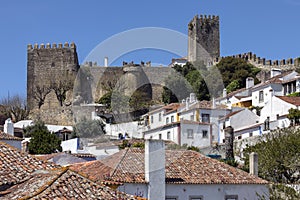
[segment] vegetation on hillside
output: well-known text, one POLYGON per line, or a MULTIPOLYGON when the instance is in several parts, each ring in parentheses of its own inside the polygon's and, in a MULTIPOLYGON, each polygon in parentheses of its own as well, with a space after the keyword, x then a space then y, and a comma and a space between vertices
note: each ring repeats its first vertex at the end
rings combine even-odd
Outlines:
POLYGON ((62 151, 61 142, 61 141, 56 135, 51 133, 47 128, 43 122, 39 121, 36 121, 34 125, 26 127, 24 131, 24 132, 27 137, 31 137, 30 141, 28 146, 30 155, 31 154, 47 154, 54 153, 58 151, 62 151))
POLYGON ((252 151, 258 153, 259 157, 259 176, 267 180, 277 183, 300 183, 300 178, 299 174, 300 170, 300 129, 292 127, 290 128, 280 129, 274 132, 269 133, 266 137, 266 139, 260 142, 253 146, 250 146, 244 149, 245 169, 249 169, 249 155, 252 151))
POLYGON ((202 63, 198 62, 192 63, 194 64, 188 62, 185 66, 175 65, 173 68, 179 73, 175 76, 172 76, 167 78, 165 82, 165 86, 162 94, 162 98, 164 103, 170 103, 177 102, 187 97, 190 92, 194 92, 199 100, 208 100, 214 97, 218 97, 222 94, 224 87, 226 88, 228 93, 244 87, 246 86, 246 77, 252 77, 255 79, 255 83, 258 83, 258 79, 254 77, 261 70, 241 59, 229 57, 226 57, 219 62, 216 66, 207 67, 202 63))
POLYGON ((289 109, 289 113, 287 117, 291 122, 292 125, 299 125, 300 123, 300 110, 291 108, 289 109))
POLYGON ((265 140, 253 146, 250 146, 243 150, 245 164, 244 169, 249 172, 249 155, 252 151, 258 153, 258 165, 259 177, 260 177, 269 181, 272 183, 270 187, 270 200, 287 200, 300 199, 300 194, 298 193, 292 188, 284 184, 300 184, 300 175, 299 177, 300 169, 300 129, 293 127, 289 127, 291 128, 280 129, 267 135, 265 140))
POLYGON ((256 77, 257 73, 260 73, 260 69, 254 66, 247 62, 242 59, 230 57, 226 57, 221 60, 216 66, 222 75, 223 80, 224 84, 225 87, 229 86, 234 81, 238 83, 238 87, 236 89, 244 88, 246 85, 246 78, 248 77, 252 77, 255 79, 255 83, 258 83, 258 79, 256 77))

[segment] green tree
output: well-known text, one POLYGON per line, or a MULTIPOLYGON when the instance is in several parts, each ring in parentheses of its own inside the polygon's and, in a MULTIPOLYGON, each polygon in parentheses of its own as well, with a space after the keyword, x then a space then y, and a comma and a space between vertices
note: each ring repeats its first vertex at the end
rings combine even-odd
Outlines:
POLYGON ((244 155, 245 167, 247 171, 249 168, 249 155, 252 151, 258 153, 259 157, 259 161, 258 166, 259 170, 259 176, 267 180, 271 181, 275 183, 299 183, 300 179, 299 173, 300 171, 300 130, 292 127, 293 128, 288 128, 282 129, 272 132, 265 136, 265 139, 253 146, 249 146, 243 150, 244 155))
POLYGON ((145 92, 137 90, 137 91, 134 92, 130 98, 129 103, 129 105, 132 111, 145 110, 147 110, 151 104, 151 99, 150 99, 148 94, 145 92))
POLYGON ((111 109, 111 103, 112 91, 109 91, 109 92, 103 95, 96 103, 98 103, 106 105, 108 109, 111 109))
POLYGON ((291 109, 290 107, 289 112, 288 116, 287 116, 289 120, 290 120, 292 125, 299 125, 300 121, 300 110, 292 108, 291 109))
POLYGON ((56 135, 51 133, 43 123, 44 122, 36 122, 38 123, 27 128, 27 135, 30 135, 31 138, 28 146, 30 155, 31 154, 47 154, 54 153, 58 151, 62 151, 61 142, 61 141, 56 135))
POLYGON ((293 93, 292 93, 286 96, 295 97, 300 97, 300 92, 295 92, 293 93))
POLYGON ((177 102, 188 97, 192 90, 191 86, 182 75, 178 74, 174 74, 176 75, 169 76, 165 81, 165 86, 162 94, 162 98, 163 102, 167 104, 177 102))
POLYGON ((209 100, 210 98, 209 92, 205 82, 200 73, 200 71, 196 70, 192 70, 186 75, 186 79, 192 87, 193 91, 196 95, 198 100, 209 100))
POLYGON ((226 87, 226 91, 229 93, 236 90, 240 88, 240 86, 238 80, 234 80, 226 87))
POLYGON ((232 81, 236 80, 239 84, 239 88, 235 88, 237 89, 242 88, 246 86, 246 78, 248 77, 252 77, 255 79, 255 83, 258 83, 258 79, 256 78, 256 74, 260 72, 260 69, 239 58, 227 57, 221 60, 216 66, 222 75, 223 83, 224 81, 224 86, 227 87, 232 81))

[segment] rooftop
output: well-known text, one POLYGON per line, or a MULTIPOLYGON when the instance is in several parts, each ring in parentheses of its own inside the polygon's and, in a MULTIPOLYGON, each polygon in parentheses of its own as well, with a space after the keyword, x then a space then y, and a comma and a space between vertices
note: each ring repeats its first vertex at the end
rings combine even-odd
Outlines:
POLYGON ((21 152, 17 149, 3 142, 0 142, 0 186, 3 185, 10 184, 15 184, 21 181, 27 177, 33 172, 36 170, 40 170, 44 169, 46 170, 58 168, 58 166, 52 163, 43 161, 39 159, 25 153, 21 152))
MULTIPOLYGON (((222 162, 212 159, 194 151, 180 150, 166 150, 166 182, 174 184, 267 184, 268 182, 262 179, 230 166, 222 162)), ((89 178, 97 182, 110 181, 124 183, 145 183, 144 164, 144 150, 136 148, 127 148, 117 153, 102 160, 93 161, 80 164, 74 164, 71 168, 79 172, 87 174, 89 178)))
POLYGON ((282 100, 288 103, 292 104, 296 106, 300 106, 300 97, 296 97, 282 96, 275 96, 282 100))
POLYGON ((61 167, 52 163, 40 160, 33 156, 20 152, 6 143, 0 142, 0 196, 4 199, 136 199, 133 196, 119 192, 103 185, 98 184, 90 180, 86 177, 75 172, 66 167, 61 167))
POLYGON ((12 187, 5 191, 6 195, 4 197, 7 199, 32 199, 97 199, 135 199, 133 196, 119 192, 110 188, 109 187, 97 184, 83 176, 67 168, 61 168, 56 170, 43 170, 37 171, 33 173, 23 182, 19 184, 12 187))
POLYGON ((24 139, 17 137, 13 136, 9 134, 5 133, 1 131, 0 132, 0 140, 12 140, 21 141, 24 139))

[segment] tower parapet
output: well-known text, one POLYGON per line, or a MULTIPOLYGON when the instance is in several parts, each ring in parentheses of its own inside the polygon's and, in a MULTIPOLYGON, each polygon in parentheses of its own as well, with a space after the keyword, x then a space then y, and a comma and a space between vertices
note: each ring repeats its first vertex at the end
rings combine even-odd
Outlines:
POLYGON ((219 21, 219 16, 212 15, 200 15, 200 18, 197 14, 190 22, 188 25, 188 61, 192 62, 201 60, 205 62, 212 62, 216 58, 220 57, 220 44, 219 21))
MULTIPOLYGON (((56 43, 51 44, 49 43, 43 44, 45 43, 39 44, 35 43, 32 47, 31 43, 27 45, 27 100, 28 108, 31 109, 40 108, 45 103, 46 96, 51 92, 49 91, 54 91, 53 87, 58 85, 57 81, 63 82, 67 80, 64 79, 71 79, 67 81, 72 81, 76 75, 79 68, 78 58, 76 50, 76 45, 73 43, 70 44, 66 42, 63 46, 60 42, 57 47, 56 43)), ((55 99, 54 97, 53 102, 57 102, 59 98, 55 99)))

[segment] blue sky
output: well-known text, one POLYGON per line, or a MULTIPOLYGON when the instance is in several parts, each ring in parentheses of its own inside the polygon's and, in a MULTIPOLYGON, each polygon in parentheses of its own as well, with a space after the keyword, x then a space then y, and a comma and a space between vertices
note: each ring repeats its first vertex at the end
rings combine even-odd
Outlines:
MULTIPOLYGON (((252 51, 259 56, 269 59, 279 59, 300 57, 300 0, 255 0, 249 1, 227 0, 171 0, 153 0, 149 1, 135 0, 112 0, 108 1, 92 0, 53 0, 49 1, 31 0, 23 1, 9 0, 0 0, 0 34, 1 82, 0 97, 16 94, 26 95, 26 86, 27 44, 42 43, 63 43, 67 41, 76 43, 80 62, 101 42, 114 35, 127 30, 144 27, 158 27, 171 29, 186 34, 188 23, 195 14, 220 15, 221 47, 221 55, 223 56, 252 51)), ((174 55, 166 52, 146 50, 128 53, 113 64, 119 65, 123 60, 137 62, 150 60, 155 63, 169 64, 170 60, 174 55)))

